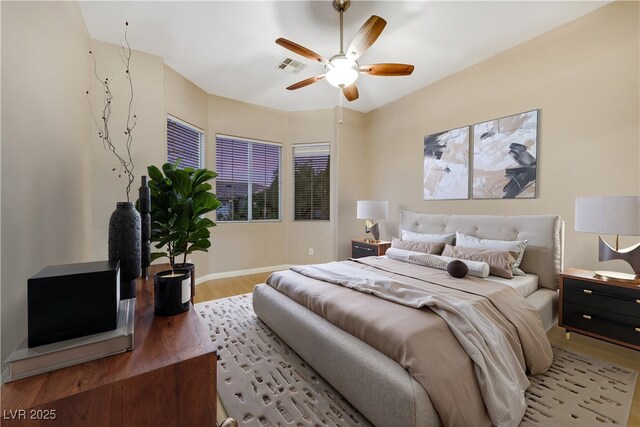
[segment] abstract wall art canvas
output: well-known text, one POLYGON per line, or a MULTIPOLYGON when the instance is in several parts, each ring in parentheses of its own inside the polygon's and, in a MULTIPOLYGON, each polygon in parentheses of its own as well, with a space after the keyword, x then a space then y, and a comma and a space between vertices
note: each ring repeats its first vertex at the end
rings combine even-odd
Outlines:
POLYGON ((423 187, 425 200, 436 200, 469 199, 469 126, 433 134, 424 137, 424 176, 423 187))
POLYGON ((538 110, 526 112, 473 125, 473 199, 518 198, 536 198, 537 157, 537 132, 538 110))

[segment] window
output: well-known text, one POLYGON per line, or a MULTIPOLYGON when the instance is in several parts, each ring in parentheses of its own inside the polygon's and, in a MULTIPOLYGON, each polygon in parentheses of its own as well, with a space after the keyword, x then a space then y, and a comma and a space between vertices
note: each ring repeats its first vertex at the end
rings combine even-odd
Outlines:
POLYGON ((305 220, 330 220, 330 147, 328 143, 322 144, 296 144, 293 148, 294 194, 294 220, 300 221, 305 220))
POLYGON ((167 161, 174 164, 179 158, 180 162, 179 167, 182 168, 191 167, 195 169, 199 169, 203 167, 203 160, 204 134, 202 130, 171 116, 168 116, 167 123, 167 161))
POLYGON ((216 194, 222 205, 217 210, 217 221, 248 221, 281 220, 281 186, 280 181, 281 159, 281 145, 277 144, 221 135, 216 135, 216 171, 218 175, 216 182, 216 194))

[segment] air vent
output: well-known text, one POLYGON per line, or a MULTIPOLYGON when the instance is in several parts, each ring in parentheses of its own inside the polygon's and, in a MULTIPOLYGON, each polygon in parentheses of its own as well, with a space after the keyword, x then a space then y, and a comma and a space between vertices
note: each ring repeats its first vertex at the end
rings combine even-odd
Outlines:
POLYGON ((285 58, 275 67, 278 69, 290 73, 298 73, 304 69, 307 65, 295 60, 289 58, 285 58))

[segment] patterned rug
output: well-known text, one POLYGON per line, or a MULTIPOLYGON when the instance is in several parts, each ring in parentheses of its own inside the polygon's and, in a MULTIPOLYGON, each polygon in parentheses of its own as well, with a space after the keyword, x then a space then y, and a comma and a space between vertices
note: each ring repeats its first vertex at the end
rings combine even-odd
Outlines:
MULTIPOLYGON (((200 303, 194 305, 209 333, 221 359, 218 370, 218 392, 228 414, 244 426, 268 427, 301 426, 371 426, 368 421, 254 314, 250 294, 200 303)), ((545 374, 530 377, 531 385, 526 394, 528 407, 521 426, 595 426, 605 425, 626 426, 631 406, 637 375, 634 371, 583 355, 555 348, 553 366, 545 374)))

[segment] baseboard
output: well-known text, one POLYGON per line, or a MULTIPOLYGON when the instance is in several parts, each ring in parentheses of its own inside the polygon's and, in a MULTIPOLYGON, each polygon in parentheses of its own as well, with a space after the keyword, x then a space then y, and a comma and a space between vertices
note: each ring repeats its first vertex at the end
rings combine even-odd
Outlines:
POLYGON ((255 274, 276 271, 288 269, 292 265, 279 265, 275 266, 269 266, 249 269, 207 274, 196 279, 196 285, 211 280, 232 277, 255 274))

